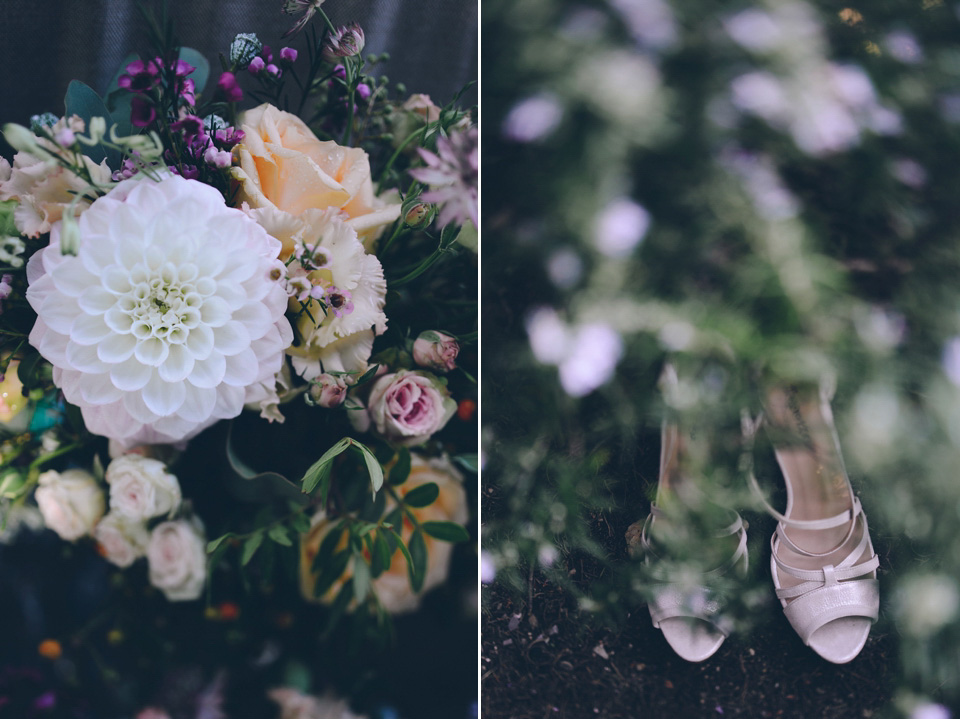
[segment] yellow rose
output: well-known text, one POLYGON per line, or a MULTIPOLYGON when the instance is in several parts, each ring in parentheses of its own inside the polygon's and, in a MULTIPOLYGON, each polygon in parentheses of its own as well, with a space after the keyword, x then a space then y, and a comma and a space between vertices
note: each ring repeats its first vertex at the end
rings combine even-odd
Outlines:
MULTIPOLYGON (((394 554, 390 567, 372 582, 373 589, 384 608, 391 613, 397 614, 415 610, 419 604, 421 595, 443 583, 447 577, 453 546, 449 543, 424 535, 428 558, 427 572, 421 594, 414 593, 409 580, 406 560, 398 549, 394 554)), ((429 506, 412 510, 418 522, 433 521, 450 521, 464 524, 468 519, 467 499, 460 474, 446 458, 426 460, 412 453, 410 474, 407 481, 394 489, 401 497, 422 484, 435 481, 439 489, 438 498, 429 506)), ((314 588, 319 574, 312 571, 312 563, 324 538, 329 532, 334 523, 321 512, 314 517, 312 529, 301 538, 300 576, 302 594, 306 599, 315 601, 314 588)), ((318 601, 332 603, 342 585, 353 575, 350 567, 318 601)), ((414 532, 412 523, 405 516, 401 533, 406 544, 414 532)), ((346 549, 348 533, 344 532, 335 551, 346 549)), ((390 500, 386 510, 387 514, 395 504, 390 500)))
POLYGON ((234 169, 234 176, 241 183, 236 204, 247 202, 252 209, 271 207, 298 217, 308 209, 339 208, 345 221, 354 229, 362 240, 374 239, 384 226, 399 218, 400 204, 389 204, 375 196, 367 153, 360 148, 344 147, 332 141, 320 141, 298 117, 268 104, 264 104, 244 113, 238 121, 245 137, 235 149, 241 167, 234 169))

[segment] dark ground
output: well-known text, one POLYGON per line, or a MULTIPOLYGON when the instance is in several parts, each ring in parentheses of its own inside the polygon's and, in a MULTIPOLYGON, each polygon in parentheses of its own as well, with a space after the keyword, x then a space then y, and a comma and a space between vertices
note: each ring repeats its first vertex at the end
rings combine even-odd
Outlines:
MULTIPOLYGON (((578 610, 576 601, 565 590, 536 573, 525 597, 497 583, 484 585, 481 620, 481 706, 484 719, 576 719, 592 717, 615 719, 705 718, 732 717, 802 719, 856 719, 884 716, 899 677, 897 638, 883 612, 861 654, 850 664, 837 666, 823 660, 803 644, 784 617, 769 585, 770 599, 748 635, 732 635, 711 659, 696 665, 676 657, 659 630, 653 628, 646 606, 638 603, 621 623, 607 622, 578 610)), ((627 561, 623 533, 629 520, 619 514, 594 517, 595 534, 604 536, 611 559, 627 561)), ((771 519, 750 514, 751 564, 763 573, 770 564, 767 540, 775 525, 771 519)), ((595 563, 566 559, 582 588, 599 579, 604 568, 595 563)), ((874 529, 873 536, 881 562, 881 593, 884 569, 889 567, 884 538, 874 529)), ((487 486, 482 502, 496 511, 500 502, 497 490, 487 486)))

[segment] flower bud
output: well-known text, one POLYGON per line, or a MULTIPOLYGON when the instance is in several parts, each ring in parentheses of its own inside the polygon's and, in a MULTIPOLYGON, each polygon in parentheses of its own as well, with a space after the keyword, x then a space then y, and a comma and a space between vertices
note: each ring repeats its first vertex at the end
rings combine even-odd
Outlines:
POLYGON ((4 497, 11 498, 16 497, 19 492, 25 483, 25 478, 15 469, 9 467, 0 478, 0 497, 4 497))
POLYGON ((347 384, 341 377, 323 373, 316 378, 310 388, 310 397, 313 402, 318 405, 325 408, 334 408, 340 406, 346 398, 347 384))
POLYGON ((41 132, 42 129, 52 127, 58 122, 57 116, 50 112, 46 112, 39 115, 33 115, 30 119, 30 128, 32 132, 37 133, 41 132))
POLYGON ((239 102, 243 97, 243 93, 237 82, 236 77, 232 72, 223 72, 218 81, 218 88, 221 91, 227 102, 239 102))
POLYGON ((7 143, 17 151, 29 153, 34 153, 39 147, 37 144, 37 137, 25 127, 21 125, 13 123, 8 123, 3 126, 2 131, 7 143))
POLYGON ((413 358, 417 365, 441 372, 447 372, 453 370, 456 366, 456 359, 459 353, 459 345, 455 338, 437 331, 425 331, 420 334, 414 343, 413 352, 413 358))
POLYGON ((60 250, 62 255, 77 255, 80 243, 80 233, 79 226, 73 214, 73 207, 69 206, 63 213, 60 231, 60 250))
POLYGON ((231 64, 241 69, 251 63, 260 52, 262 48, 262 43, 255 33, 240 33, 236 35, 230 47, 229 56, 231 64))
POLYGON ((265 62, 262 57, 258 56, 253 58, 250 62, 247 67, 248 72, 255 75, 260 73, 265 67, 265 62))
POLYGON ((334 33, 330 34, 327 38, 322 51, 324 59, 330 62, 336 62, 338 58, 349 57, 357 55, 361 52, 365 44, 364 30, 356 23, 352 24, 338 28, 334 33))
POLYGON ((103 139, 106 134, 106 120, 102 117, 97 116, 90 119, 89 128, 89 144, 94 145, 99 144, 103 139))
POLYGON ((281 49, 280 54, 281 61, 286 63, 293 64, 296 60, 298 56, 298 52, 296 49, 289 47, 285 47, 281 49))
POLYGON ((404 223, 409 227, 416 229, 422 229, 428 226, 434 218, 436 214, 436 206, 428 203, 424 203, 415 197, 413 202, 404 205, 403 210, 404 223))

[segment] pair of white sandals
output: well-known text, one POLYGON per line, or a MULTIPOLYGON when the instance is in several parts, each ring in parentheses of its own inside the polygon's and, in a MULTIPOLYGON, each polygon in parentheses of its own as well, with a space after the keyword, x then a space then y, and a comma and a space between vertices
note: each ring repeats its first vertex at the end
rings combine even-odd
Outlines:
MULTIPOLYGON (((878 559, 874 551, 863 509, 851 486, 845 470, 829 403, 829 392, 822 391, 818 399, 800 398, 792 390, 776 390, 767 396, 767 420, 744 420, 745 434, 749 441, 763 421, 782 438, 774 438, 776 456, 784 477, 787 493, 787 508, 781 514, 765 500, 751 469, 747 468, 750 483, 766 510, 779 521, 771 540, 771 573, 776 591, 788 620, 802 640, 823 658, 837 664, 849 662, 861 652, 879 612, 878 559)), ((687 661, 700 662, 714 654, 728 635, 729 625, 722 619, 722 600, 708 587, 712 579, 736 569, 745 575, 748 560, 746 526, 738 514, 729 509, 731 521, 716 534, 716 544, 732 550, 728 560, 702 574, 702 583, 666 581, 656 585, 648 605, 654 626, 660 629, 675 652, 687 661)), ((664 424, 658 495, 645 522, 635 524, 627 532, 628 545, 643 552, 646 562, 655 570, 659 559, 652 536, 657 521, 671 522, 661 509, 661 496, 677 492, 671 485, 678 483, 682 439, 676 425, 664 424)))

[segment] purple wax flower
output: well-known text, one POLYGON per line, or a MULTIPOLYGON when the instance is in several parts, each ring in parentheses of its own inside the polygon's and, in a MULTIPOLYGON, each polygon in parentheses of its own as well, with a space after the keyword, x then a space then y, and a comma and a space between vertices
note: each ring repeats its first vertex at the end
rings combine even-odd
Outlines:
POLYGON ((281 61, 293 64, 296 60, 299 52, 295 49, 290 47, 285 47, 281 49, 280 54, 281 61))
POLYGON ((192 106, 196 104, 195 83, 193 79, 188 78, 183 81, 183 88, 180 93, 180 97, 187 104, 192 106))
POLYGON ((243 97, 243 93, 237 82, 235 75, 229 71, 222 73, 218 82, 218 87, 228 102, 239 102, 243 97))
POLYGON ((250 73, 255 75, 261 72, 265 68, 265 63, 262 57, 258 56, 253 58, 249 64, 247 69, 250 73))
POLYGON ((203 125, 203 120, 195 115, 186 115, 180 120, 171 124, 171 129, 181 132, 185 139, 189 140, 198 136, 205 136, 205 131, 203 125))
POLYGON ((214 138, 218 144, 226 149, 231 149, 236 145, 243 140, 245 133, 241 130, 231 127, 233 126, 217 130, 214 134, 214 138))
POLYGON ((357 86, 356 90, 356 94, 361 98, 365 100, 369 98, 372 92, 371 88, 367 85, 362 83, 357 86))
POLYGON ((342 80, 346 80, 346 74, 345 65, 339 64, 335 66, 333 73, 334 76, 342 80))
POLYGON ((140 96, 132 98, 131 107, 131 122, 134 126, 143 128, 148 126, 153 123, 156 118, 156 111, 152 103, 140 96))
POLYGON ((152 60, 145 63, 139 59, 126 66, 125 73, 118 78, 117 82, 119 87, 127 89, 132 92, 137 93, 147 92, 157 85, 159 81, 160 67, 152 60))
POLYGON ((271 75, 275 77, 279 77, 281 73, 280 69, 275 65, 275 64, 271 63, 266 66, 266 72, 271 75))

